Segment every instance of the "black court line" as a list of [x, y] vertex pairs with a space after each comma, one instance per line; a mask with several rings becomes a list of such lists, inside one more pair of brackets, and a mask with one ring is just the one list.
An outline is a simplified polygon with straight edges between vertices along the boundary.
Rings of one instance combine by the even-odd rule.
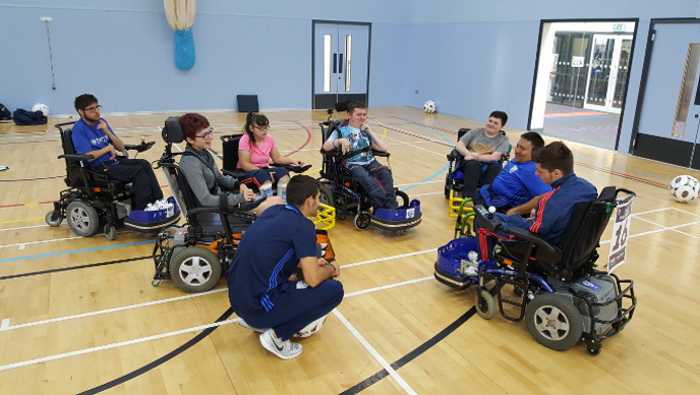
[[75, 266], [65, 268], [53, 269], [41, 271], [31, 272], [6, 276], [0, 277], [0, 280], [7, 280], [17, 278], [33, 276], [52, 273], [61, 272], [80, 269], [122, 263], [144, 259], [153, 257], [151, 255], [139, 257], [98, 263]]
[[[452, 333], [473, 316], [476, 312], [476, 308], [473, 307], [447, 327], [433, 337], [390, 365], [394, 370], [398, 370], [405, 365], [413, 360]], [[367, 379], [344, 391], [339, 395], [352, 395], [357, 394], [390, 375], [387, 370], [383, 369]]]
[[[76, 395], [91, 395], [99, 393], [124, 383], [145, 373], [157, 367], [185, 351], [199, 342], [220, 326], [215, 326], [206, 329], [190, 340], [174, 350], [160, 358], [146, 365], [123, 376], [104, 384], [86, 391], [82, 392]], [[216, 320], [217, 323], [225, 320], [232, 315], [233, 311], [230, 307], [223, 315]]]

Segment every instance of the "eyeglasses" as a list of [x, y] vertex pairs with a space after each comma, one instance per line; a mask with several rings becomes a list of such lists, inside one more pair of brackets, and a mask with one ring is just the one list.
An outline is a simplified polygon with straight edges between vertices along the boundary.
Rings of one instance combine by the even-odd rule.
[[102, 109], [102, 107], [101, 105], [97, 105], [92, 107], [86, 108], [85, 107], [84, 111], [89, 112], [96, 112]]
[[203, 134], [199, 135], [196, 135], [195, 138], [204, 138], [202, 139], [212, 138], [213, 136], [213, 128], [209, 128], [208, 131]]
[[259, 130], [264, 131], [269, 131], [270, 128], [269, 125], [265, 126], [261, 126], [253, 125], [253, 127]]

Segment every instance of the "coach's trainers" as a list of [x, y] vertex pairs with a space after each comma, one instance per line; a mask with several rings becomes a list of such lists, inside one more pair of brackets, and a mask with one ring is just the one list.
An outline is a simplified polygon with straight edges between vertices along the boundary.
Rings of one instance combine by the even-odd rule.
[[256, 332], [260, 332], [261, 333], [266, 331], [268, 329], [264, 329], [256, 328], [250, 325], [245, 321], [241, 318], [238, 322], [238, 324], [242, 327], [252, 330]]
[[294, 358], [301, 354], [303, 350], [302, 344], [294, 343], [289, 340], [284, 341], [276, 336], [274, 329], [270, 328], [264, 332], [259, 336], [260, 341], [264, 348], [285, 360]]

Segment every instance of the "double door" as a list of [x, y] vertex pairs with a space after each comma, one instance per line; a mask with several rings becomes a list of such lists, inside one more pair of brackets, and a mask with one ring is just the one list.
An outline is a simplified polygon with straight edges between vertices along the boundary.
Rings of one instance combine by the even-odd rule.
[[350, 100], [367, 102], [369, 67], [369, 57], [370, 25], [362, 23], [336, 23], [314, 22], [313, 29], [313, 109], [326, 109], [334, 107], [336, 103]]
[[588, 75], [586, 81], [586, 91], [583, 107], [588, 109], [620, 114], [623, 104], [631, 51], [632, 39], [630, 35], [594, 34], [589, 60]]

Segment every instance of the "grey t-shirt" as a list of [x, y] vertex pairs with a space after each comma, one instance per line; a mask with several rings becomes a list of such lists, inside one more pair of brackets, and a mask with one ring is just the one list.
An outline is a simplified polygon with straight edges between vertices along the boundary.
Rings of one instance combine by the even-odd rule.
[[475, 128], [477, 129], [472, 129], [463, 135], [460, 140], [466, 146], [469, 151], [476, 152], [481, 155], [488, 154], [495, 152], [499, 152], [507, 155], [509, 147], [509, 141], [506, 135], [499, 132], [495, 137], [487, 137], [485, 128]]

